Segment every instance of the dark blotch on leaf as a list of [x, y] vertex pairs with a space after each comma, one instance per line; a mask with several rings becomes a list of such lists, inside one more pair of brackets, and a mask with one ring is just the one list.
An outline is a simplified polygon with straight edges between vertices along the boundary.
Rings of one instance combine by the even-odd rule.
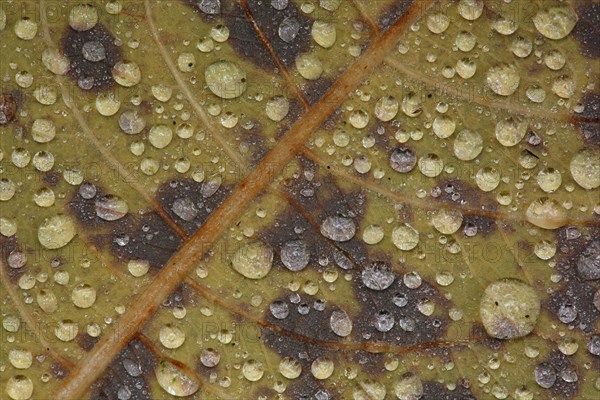
[[439, 191], [439, 196], [437, 196], [437, 200], [445, 204], [460, 205], [466, 206], [469, 209], [473, 210], [492, 211], [496, 211], [498, 207], [496, 201], [491, 198], [489, 194], [485, 194], [476, 187], [458, 179], [443, 179], [438, 183]]
[[573, 120], [577, 121], [578, 119], [582, 118], [586, 120], [586, 122], [581, 122], [577, 123], [578, 128], [583, 139], [586, 144], [593, 147], [600, 147], [600, 93], [587, 93], [583, 98], [582, 102], [584, 109], [582, 113], [573, 115]]
[[123, 394], [128, 391], [130, 395], [128, 400], [143, 400], [148, 399], [151, 391], [148, 381], [150, 377], [154, 377], [154, 368], [157, 361], [151, 349], [139, 340], [134, 339], [121, 351], [107, 369], [101, 378], [92, 385], [91, 390], [91, 400], [111, 400], [123, 398]]
[[496, 222], [493, 218], [482, 216], [468, 215], [463, 218], [463, 227], [474, 227], [476, 230], [476, 235], [486, 238], [492, 234], [496, 229]]
[[[549, 389], [553, 397], [562, 399], [571, 398], [576, 398], [579, 391], [579, 381], [583, 379], [580, 375], [580, 372], [576, 366], [572, 364], [569, 358], [557, 350], [553, 350], [549, 355], [547, 359], [543, 360], [536, 368], [534, 372], [535, 379], [538, 384], [543, 383], [547, 385], [541, 386]], [[553, 371], [555, 374], [555, 381], [551, 384]], [[541, 373], [544, 371], [549, 371], [549, 375]]]
[[377, 19], [377, 23], [382, 30], [387, 30], [399, 19], [407, 12], [414, 2], [414, 0], [396, 0], [385, 10], [381, 14]]
[[52, 375], [56, 378], [61, 379], [65, 378], [69, 373], [68, 371], [63, 365], [56, 361], [52, 362], [52, 363], [50, 367], [50, 371]]
[[[71, 65], [68, 75], [73, 78], [78, 86], [85, 90], [100, 90], [112, 87], [115, 83], [112, 76], [112, 69], [114, 65], [122, 59], [121, 49], [115, 44], [115, 39], [112, 35], [102, 24], [98, 23], [95, 27], [89, 30], [80, 32], [69, 28], [62, 40], [63, 51], [70, 61]], [[84, 45], [89, 42], [94, 42], [96, 47], [100, 44], [104, 49], [104, 58], [99, 61], [90, 61], [84, 57]]]
[[600, 3], [585, 2], [584, 0], [577, 10], [579, 20], [573, 31], [574, 36], [579, 40], [582, 46], [582, 53], [586, 56], [592, 58], [600, 58], [600, 35], [598, 28], [600, 25]]
[[332, 79], [322, 77], [314, 81], [309, 81], [303, 84], [301, 88], [310, 104], [313, 104], [320, 100], [327, 92], [334, 82]]
[[[444, 336], [448, 323], [447, 312], [448, 302], [430, 283], [424, 282], [417, 289], [409, 289], [402, 282], [402, 277], [397, 276], [394, 283], [386, 289], [381, 291], [374, 291], [366, 287], [362, 280], [358, 277], [352, 279], [355, 297], [361, 309], [354, 319], [354, 328], [352, 334], [356, 339], [364, 341], [364, 337], [370, 337], [370, 340], [384, 342], [397, 346], [408, 346], [422, 343], [433, 342]], [[392, 316], [395, 322], [390, 331], [382, 332], [376, 328], [376, 314], [384, 310]], [[426, 316], [418, 310], [417, 305], [422, 299], [427, 299], [435, 303], [437, 312], [430, 316]]]
[[[191, 179], [175, 180], [163, 184], [159, 189], [157, 195], [157, 200], [161, 206], [177, 224], [183, 228], [187, 234], [193, 234], [204, 222], [208, 217], [212, 211], [216, 209], [230, 192], [230, 188], [226, 186], [220, 186], [216, 192], [208, 197], [203, 197], [203, 189], [212, 178], [206, 177], [203, 183], [198, 183]], [[181, 199], [187, 199], [185, 203], [193, 204], [196, 214], [177, 208], [176, 203], [180, 208], [183, 204]], [[182, 218], [182, 216], [190, 216], [194, 215], [193, 218]]]
[[79, 346], [80, 347], [87, 352], [91, 350], [99, 341], [101, 337], [93, 337], [87, 334], [79, 334], [76, 338], [76, 342]]
[[[310, 48], [312, 41], [310, 31], [312, 24], [312, 20], [299, 10], [295, 4], [290, 2], [286, 9], [279, 11], [273, 8], [269, 1], [248, 1], [251, 12], [258, 26], [284, 65], [289, 68], [293, 66], [298, 55], [305, 52]], [[267, 49], [255, 31], [238, 2], [222, 2], [225, 24], [230, 28], [230, 37], [228, 42], [235, 50], [239, 54], [251, 61], [259, 67], [272, 71], [276, 65]], [[287, 43], [279, 37], [279, 27], [282, 21], [287, 18], [294, 19], [299, 23], [299, 29], [294, 39]]]
[[2, 258], [2, 266], [5, 270], [5, 272], [11, 281], [16, 282], [20, 276], [24, 273], [26, 269], [26, 265], [20, 268], [13, 268], [9, 267], [8, 258], [11, 253], [18, 251], [22, 251], [17, 240], [15, 236], [7, 237], [0, 235], [0, 255]]
[[133, 259], [140, 259], [147, 260], [152, 268], [162, 268], [170, 258], [177, 250], [181, 244], [181, 240], [168, 224], [160, 215], [152, 211], [139, 214], [129, 213], [122, 218], [115, 221], [107, 221], [97, 216], [94, 202], [105, 194], [103, 189], [96, 185], [96, 194], [93, 198], [84, 199], [77, 190], [69, 204], [69, 210], [86, 232], [90, 231], [91, 242], [100, 247], [108, 247], [116, 258], [125, 263]]
[[15, 118], [18, 106], [16, 101], [11, 94], [0, 94], [0, 125], [4, 125], [12, 122]]
[[546, 302], [545, 306], [556, 316], [557, 320], [563, 320], [568, 321], [568, 315], [564, 315], [570, 310], [565, 309], [565, 305], [575, 305], [577, 313], [576, 317], [570, 324], [586, 333], [592, 333], [597, 325], [600, 315], [594, 305], [595, 281], [585, 280], [578, 271], [578, 264], [582, 258], [584, 262], [590, 262], [595, 248], [595, 244], [600, 236], [600, 228], [594, 227], [574, 227], [568, 226], [557, 230], [556, 235], [557, 243], [556, 270], [563, 275], [562, 286], [551, 294]]
[[460, 382], [456, 389], [451, 391], [441, 384], [436, 382], [427, 381], [423, 383], [423, 395], [422, 399], [449, 400], [476, 400], [476, 398], [471, 391], [466, 382]]

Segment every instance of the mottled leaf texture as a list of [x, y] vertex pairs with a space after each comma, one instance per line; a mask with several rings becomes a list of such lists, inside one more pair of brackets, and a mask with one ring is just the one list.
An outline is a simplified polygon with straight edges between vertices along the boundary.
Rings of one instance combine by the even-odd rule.
[[45, 399], [303, 399], [330, 400], [598, 399], [600, 395], [600, 95], [599, 0], [8, 0], [0, 2], [0, 333], [0, 399]]

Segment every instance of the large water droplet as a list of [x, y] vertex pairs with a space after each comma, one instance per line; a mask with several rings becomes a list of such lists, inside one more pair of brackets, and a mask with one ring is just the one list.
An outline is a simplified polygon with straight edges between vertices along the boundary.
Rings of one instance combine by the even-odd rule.
[[247, 87], [246, 72], [240, 68], [237, 64], [227, 61], [221, 60], [208, 65], [205, 70], [205, 77], [206, 83], [213, 94], [224, 99], [232, 99], [241, 96], [245, 91]]
[[332, 312], [330, 319], [330, 326], [333, 332], [337, 335], [343, 337], [349, 336], [353, 328], [353, 324], [350, 318], [346, 312], [342, 310], [336, 310]]
[[356, 232], [356, 227], [354, 221], [350, 218], [339, 216], [330, 216], [332, 217], [327, 217], [321, 225], [320, 230], [321, 234], [326, 237], [332, 240], [336, 241], [343, 242], [351, 240], [354, 236]]
[[75, 225], [70, 217], [62, 214], [59, 214], [45, 219], [38, 229], [38, 239], [41, 245], [48, 249], [58, 249], [65, 246], [73, 239], [76, 234]]
[[251, 279], [260, 279], [266, 276], [271, 269], [273, 258], [273, 251], [271, 247], [265, 243], [260, 241], [256, 241], [241, 247], [236, 252], [232, 261], [232, 266], [234, 269], [245, 277]]
[[486, 288], [480, 303], [480, 315], [484, 326], [488, 334], [494, 338], [503, 339], [511, 339], [526, 336], [534, 329], [540, 310], [541, 303], [537, 294], [533, 288], [527, 284], [519, 280], [510, 278], [511, 279], [502, 279], [494, 282]]
[[155, 375], [160, 386], [168, 393], [174, 396], [181, 397], [190, 396], [199, 390], [199, 383], [195, 377], [189, 375], [177, 366], [170, 362], [165, 360], [162, 360], [155, 369]]
[[557, 40], [564, 38], [571, 32], [578, 20], [578, 17], [571, 7], [566, 5], [562, 6], [551, 7], [539, 10], [537, 14], [532, 19], [537, 30], [544, 36], [550, 39]]

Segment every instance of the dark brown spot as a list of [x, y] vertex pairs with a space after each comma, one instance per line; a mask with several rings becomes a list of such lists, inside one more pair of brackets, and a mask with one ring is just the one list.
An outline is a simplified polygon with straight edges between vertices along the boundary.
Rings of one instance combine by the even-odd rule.
[[487, 333], [484, 327], [480, 324], [474, 324], [471, 328], [470, 337], [479, 338], [485, 338], [478, 341], [478, 343], [489, 348], [490, 350], [495, 351], [499, 351], [503, 348], [504, 344], [501, 340], [490, 337]]
[[484, 194], [477, 188], [459, 179], [442, 179], [439, 183], [439, 195], [436, 199], [444, 204], [457, 205], [462, 205], [472, 210], [493, 211], [497, 210], [497, 202], [493, 201], [489, 196]]
[[14, 120], [16, 115], [17, 109], [17, 103], [11, 94], [0, 94], [0, 125], [5, 125]]
[[87, 334], [81, 334], [77, 336], [76, 341], [80, 348], [81, 348], [87, 352], [89, 351], [99, 342], [100, 338], [98, 337], [93, 337]]
[[563, 314], [563, 320], [570, 321], [570, 319], [564, 317], [565, 312], [564, 305], [573, 305], [576, 310], [576, 318], [571, 322], [566, 323], [586, 333], [592, 333], [600, 318], [599, 314], [593, 303], [594, 296], [596, 290], [594, 281], [582, 280], [577, 271], [577, 264], [581, 256], [589, 245], [600, 237], [600, 227], [574, 227], [568, 226], [557, 230], [556, 235], [557, 243], [556, 270], [563, 275], [562, 286], [551, 294], [545, 305], [559, 320]]
[[20, 276], [24, 273], [27, 268], [27, 263], [24, 267], [18, 268], [12, 268], [8, 266], [8, 258], [10, 254], [16, 251], [22, 251], [18, 242], [16, 236], [6, 237], [4, 235], [0, 235], [0, 253], [3, 261], [2, 264], [9, 278], [12, 282], [16, 282]]
[[187, 284], [182, 284], [177, 286], [174, 290], [169, 296], [162, 304], [163, 306], [172, 308], [188, 306], [195, 303], [195, 293]]
[[51, 171], [45, 172], [43, 175], [43, 179], [44, 181], [49, 187], [53, 188], [57, 186], [60, 181], [61, 175], [58, 171], [52, 170]]
[[[401, 276], [397, 275], [393, 284], [385, 290], [375, 291], [368, 288], [364, 285], [360, 275], [354, 277], [353, 282], [355, 297], [362, 309], [354, 320], [354, 327], [352, 335], [357, 340], [364, 341], [364, 337], [370, 337], [370, 340], [387, 343], [397, 346], [408, 346], [435, 341], [443, 337], [447, 329], [448, 321], [447, 312], [439, 311], [448, 309], [449, 302], [429, 283], [424, 282], [417, 289], [410, 289], [403, 285]], [[392, 328], [385, 332], [376, 329], [377, 319], [382, 311], [394, 318], [394, 324]], [[434, 315], [426, 316], [418, 310], [417, 304], [424, 299], [434, 302], [438, 311]]]
[[309, 81], [300, 86], [302, 90], [306, 96], [309, 103], [314, 104], [320, 100], [327, 92], [334, 82], [332, 79], [322, 77], [313, 81]]
[[377, 22], [380, 28], [384, 31], [388, 29], [406, 13], [410, 8], [414, 2], [414, 0], [399, 0], [393, 2], [391, 6], [390, 6], [379, 15], [377, 19]]
[[[557, 379], [550, 389], [549, 389], [554, 397], [563, 399], [572, 398], [578, 394], [579, 390], [579, 383], [582, 379], [581, 374], [582, 373], [577, 366], [572, 363], [568, 357], [556, 350], [553, 350], [545, 361], [546, 362], [553, 367], [557, 374]], [[567, 382], [571, 379], [563, 379], [571, 374], [571, 377], [574, 372], [578, 378], [575, 382]]]
[[[98, 23], [95, 27], [89, 30], [80, 32], [69, 28], [62, 40], [63, 51], [70, 61], [71, 66], [68, 75], [73, 78], [78, 86], [85, 90], [101, 90], [112, 87], [115, 83], [112, 74], [112, 69], [117, 62], [121, 61], [122, 57], [120, 48], [115, 44], [116, 40], [113, 36], [102, 24]], [[84, 57], [83, 49], [85, 43], [96, 43], [103, 47], [104, 51], [104, 58], [99, 61], [91, 61]]]
[[496, 221], [492, 218], [484, 216], [467, 215], [463, 219], [463, 228], [471, 225], [477, 228], [477, 235], [481, 235], [485, 238], [489, 237], [496, 229]]
[[50, 371], [52, 375], [56, 378], [61, 379], [65, 378], [69, 373], [68, 371], [63, 365], [56, 361], [53, 361], [50, 367]]
[[170, 258], [177, 250], [181, 244], [181, 240], [166, 221], [158, 213], [151, 211], [140, 213], [129, 213], [122, 218], [115, 221], [106, 221], [96, 215], [95, 200], [103, 196], [105, 192], [102, 188], [97, 187], [96, 195], [90, 199], [84, 199], [77, 191], [69, 203], [69, 209], [71, 213], [85, 230], [90, 231], [90, 239], [93, 244], [99, 247], [107, 247], [119, 261], [126, 263], [130, 260], [135, 259], [147, 260], [152, 268], [162, 268]]
[[573, 31], [574, 36], [578, 39], [582, 46], [582, 52], [586, 57], [593, 58], [600, 58], [600, 31], [598, 27], [600, 26], [600, 3], [587, 2], [585, 1], [580, 4], [577, 10], [579, 20]]
[[582, 113], [573, 115], [573, 119], [576, 120], [582, 118], [586, 121], [578, 123], [577, 126], [584, 141], [588, 145], [596, 148], [600, 147], [600, 93], [587, 93], [583, 98], [582, 102], [584, 109]]
[[476, 398], [470, 390], [470, 383], [463, 379], [456, 388], [457, 389], [451, 391], [443, 385], [437, 382], [429, 381], [423, 382], [423, 399], [448, 400], [476, 400]]
[[[191, 179], [178, 180], [174, 180], [164, 184], [159, 188], [156, 197], [160, 205], [178, 225], [182, 227], [187, 234], [191, 235], [203, 224], [210, 214], [214, 210], [219, 206], [231, 190], [229, 186], [220, 186], [216, 192], [208, 197], [203, 197], [203, 189], [207, 185], [210, 178], [208, 176], [203, 183], [199, 183]], [[177, 200], [187, 198], [193, 203], [197, 213], [193, 219], [187, 220], [180, 217], [183, 215], [180, 211], [179, 215], [175, 212], [177, 208], [175, 205]]]
[[[290, 68], [295, 64], [295, 60], [298, 55], [307, 51], [311, 45], [310, 29], [312, 25], [312, 20], [298, 9], [291, 1], [286, 9], [280, 11], [273, 8], [269, 1], [258, 2], [254, 1], [248, 1], [251, 12], [256, 23], [281, 61], [286, 67]], [[238, 54], [248, 59], [258, 66], [271, 72], [277, 66], [264, 44], [254, 30], [239, 2], [221, 2], [223, 9], [225, 23], [230, 28], [230, 37], [228, 42]], [[279, 27], [285, 19], [298, 21], [299, 29], [297, 34], [288, 44], [279, 35]]]
[[120, 352], [104, 373], [102, 377], [91, 386], [91, 400], [110, 400], [122, 398], [122, 393], [119, 397], [119, 391], [124, 392], [129, 392], [131, 400], [141, 400], [148, 399], [152, 392], [148, 382], [154, 375], [154, 368], [157, 362], [156, 358], [151, 349], [138, 339], [134, 339]]

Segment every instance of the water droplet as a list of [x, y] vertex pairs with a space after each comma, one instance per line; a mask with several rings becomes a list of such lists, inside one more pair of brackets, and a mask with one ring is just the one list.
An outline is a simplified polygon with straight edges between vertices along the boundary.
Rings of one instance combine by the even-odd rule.
[[31, 127], [31, 135], [36, 142], [41, 143], [46, 143], [52, 140], [56, 135], [56, 128], [53, 121], [49, 119], [42, 118], [36, 119]]
[[384, 232], [382, 227], [378, 225], [368, 225], [363, 231], [362, 238], [365, 243], [371, 245], [379, 243], [383, 240]]
[[119, 117], [119, 126], [125, 133], [130, 134], [137, 134], [141, 132], [145, 128], [146, 124], [145, 120], [142, 116], [138, 114], [137, 110], [130, 110], [122, 113]]
[[311, 367], [311, 372], [313, 376], [317, 379], [322, 380], [329, 378], [333, 374], [334, 368], [334, 363], [330, 358], [326, 357], [319, 357], [312, 362]]
[[289, 314], [289, 309], [288, 304], [283, 301], [279, 300], [277, 300], [270, 304], [269, 309], [274, 318], [281, 320], [286, 319]]
[[11, 199], [12, 199], [16, 192], [16, 186], [12, 180], [5, 178], [1, 178], [0, 181], [0, 201], [7, 201]]
[[398, 172], [405, 173], [412, 171], [416, 164], [417, 160], [415, 153], [411, 149], [405, 148], [396, 148], [392, 153], [390, 157], [390, 165], [392, 169]]
[[58, 301], [55, 294], [50, 290], [43, 289], [38, 292], [36, 300], [40, 308], [46, 313], [51, 313], [55, 312], [58, 308]]
[[394, 274], [390, 266], [383, 262], [373, 262], [362, 271], [362, 280], [365, 286], [370, 289], [379, 291], [384, 290], [391, 286], [395, 279]]
[[562, 180], [561, 173], [557, 170], [551, 167], [547, 167], [540, 171], [537, 176], [537, 182], [540, 188], [545, 192], [550, 193], [555, 191], [561, 186]]
[[166, 324], [161, 327], [159, 334], [159, 338], [160, 342], [165, 348], [172, 349], [178, 348], [184, 343], [185, 339], [185, 332], [178, 327], [170, 324]]
[[418, 166], [421, 173], [427, 177], [435, 177], [439, 175], [443, 170], [444, 163], [442, 159], [436, 154], [432, 153], [428, 153], [420, 158], [418, 161]]
[[306, 242], [302, 240], [287, 241], [282, 247], [280, 253], [280, 257], [282, 262], [289, 270], [294, 271], [299, 271], [305, 268], [308, 264], [310, 257], [310, 253], [307, 246]]
[[406, 373], [400, 377], [400, 378], [394, 385], [394, 392], [396, 396], [399, 400], [419, 400], [423, 396], [424, 392], [423, 385], [421, 380], [418, 376], [411, 373]]
[[573, 178], [577, 184], [584, 188], [589, 190], [598, 188], [600, 185], [600, 153], [590, 148], [585, 148], [576, 153], [570, 163], [570, 171]]
[[428, 16], [427, 21], [427, 26], [430, 31], [435, 34], [439, 34], [444, 32], [448, 28], [450, 24], [450, 20], [448, 16], [444, 14], [440, 13], [436, 13]]
[[501, 120], [496, 124], [495, 133], [497, 140], [504, 146], [511, 147], [517, 145], [524, 137], [527, 132], [528, 122], [520, 118], [511, 116]]
[[596, 356], [600, 356], [600, 335], [595, 335], [591, 337], [590, 337], [588, 342], [587, 345], [587, 349], [589, 353]]
[[345, 337], [350, 335], [353, 328], [353, 324], [350, 318], [347, 313], [343, 310], [334, 310], [331, 315], [330, 320], [330, 326], [333, 332], [337, 335], [341, 337]]
[[549, 363], [539, 363], [535, 368], [534, 375], [536, 383], [542, 387], [546, 389], [550, 388], [555, 384], [557, 377], [556, 371], [553, 366]]
[[313, 23], [311, 31], [311, 35], [317, 44], [324, 48], [329, 48], [333, 46], [336, 40], [336, 29], [333, 23], [321, 20], [317, 20]]
[[23, 375], [15, 375], [10, 378], [6, 383], [6, 392], [12, 400], [26, 400], [30, 399], [33, 393], [34, 388], [33, 383], [30, 378]]
[[495, 93], [502, 96], [508, 96], [514, 93], [518, 87], [521, 80], [516, 67], [511, 64], [501, 63], [493, 66], [488, 70], [487, 77], [487, 83], [491, 90]]
[[275, 96], [268, 101], [265, 108], [268, 118], [272, 120], [277, 122], [283, 120], [287, 115], [289, 111], [289, 102], [287, 98], [283, 96]]
[[374, 113], [377, 118], [382, 121], [386, 122], [392, 120], [396, 116], [399, 109], [399, 104], [396, 98], [392, 96], [385, 96], [380, 98], [377, 102], [375, 106]]
[[264, 373], [264, 368], [262, 362], [253, 359], [249, 359], [243, 364], [242, 371], [244, 377], [249, 381], [254, 382], [259, 381], [263, 377]]
[[218, 365], [219, 362], [221, 357], [218, 351], [212, 348], [207, 348], [203, 349], [200, 356], [200, 360], [201, 362], [205, 367], [212, 368]]
[[227, 61], [221, 60], [208, 65], [205, 70], [205, 80], [208, 87], [212, 93], [221, 98], [228, 99], [236, 98], [242, 95], [245, 91], [247, 87], [246, 72], [240, 68], [237, 64]]
[[536, 243], [534, 247], [534, 252], [538, 258], [544, 260], [548, 260], [552, 258], [556, 253], [556, 247], [555, 243], [545, 240], [543, 240]]
[[384, 310], [375, 314], [375, 327], [378, 331], [383, 332], [387, 332], [391, 330], [395, 324], [394, 316], [388, 311]]
[[565, 225], [567, 221], [567, 216], [566, 211], [556, 200], [544, 197], [533, 201], [526, 211], [526, 217], [529, 222], [539, 227], [546, 229], [556, 229]]
[[198, 214], [198, 210], [193, 202], [190, 198], [186, 196], [186, 197], [179, 198], [174, 201], [171, 209], [177, 216], [186, 221], [191, 221], [195, 219]]
[[33, 357], [31, 352], [25, 349], [21, 348], [17, 348], [15, 349], [11, 349], [8, 354], [8, 358], [10, 362], [15, 368], [20, 369], [25, 369], [29, 368], [32, 364]]
[[279, 371], [285, 378], [290, 379], [295, 379], [299, 377], [302, 371], [302, 366], [300, 362], [294, 358], [290, 357], [284, 357], [280, 362], [278, 367]]
[[96, 289], [87, 284], [80, 284], [74, 288], [71, 295], [71, 299], [76, 306], [80, 308], [89, 308], [95, 303], [97, 294], [96, 293]]
[[292, 17], [285, 17], [280, 24], [278, 30], [278, 34], [281, 40], [287, 43], [291, 43], [296, 37], [300, 29], [300, 24], [296, 18]]
[[325, 219], [321, 225], [320, 230], [321, 234], [327, 238], [335, 241], [342, 242], [348, 241], [352, 239], [356, 232], [356, 227], [354, 221], [350, 218], [339, 216], [330, 216]]
[[418, 94], [413, 92], [409, 92], [402, 100], [402, 109], [405, 114], [410, 117], [416, 117], [422, 113], [423, 109], [422, 102]]
[[196, 64], [196, 60], [194, 54], [185, 52], [187, 53], [182, 53], [178, 56], [177, 61], [177, 65], [179, 70], [183, 72], [191, 72], [193, 71]]
[[585, 280], [591, 280], [600, 279], [600, 240], [592, 240], [586, 247], [580, 255], [577, 264], [577, 272], [580, 277]]
[[477, 70], [477, 63], [471, 58], [467, 57], [461, 59], [457, 61], [455, 69], [459, 76], [464, 79], [468, 79], [474, 76]]
[[471, 33], [467, 31], [461, 31], [456, 35], [455, 43], [458, 49], [463, 52], [469, 52], [475, 47], [476, 43], [476, 37]]
[[162, 102], [168, 102], [170, 99], [172, 95], [173, 91], [171, 87], [164, 84], [160, 84], [158, 85], [154, 85], [151, 87], [151, 91], [155, 99], [156, 99]]
[[137, 85], [141, 80], [141, 72], [138, 65], [134, 62], [119, 62], [114, 65], [112, 71], [112, 75], [114, 80], [120, 85], [126, 87], [131, 87]]
[[181, 369], [174, 364], [163, 359], [157, 366], [155, 370], [155, 375], [160, 386], [168, 393], [174, 396], [181, 397], [190, 396], [199, 390], [199, 383], [196, 378], [187, 374]]
[[79, 328], [77, 323], [70, 320], [63, 320], [58, 322], [58, 323], [54, 330], [55, 336], [60, 340], [64, 342], [68, 342], [74, 340], [79, 332]]
[[456, 127], [456, 123], [450, 116], [444, 115], [438, 115], [433, 122], [432, 128], [435, 135], [441, 138], [447, 138], [451, 136], [454, 132]]
[[471, 21], [478, 19], [482, 15], [483, 11], [484, 5], [482, 0], [461, 0], [458, 5], [458, 11], [461, 16], [465, 19]]
[[503, 339], [511, 339], [526, 336], [534, 329], [540, 310], [540, 300], [537, 294], [533, 288], [527, 284], [517, 279], [502, 279], [492, 283], [486, 288], [480, 303], [480, 315], [484, 326], [488, 334], [494, 338]]
[[392, 242], [397, 248], [401, 250], [408, 251], [414, 249], [418, 245], [419, 241], [419, 232], [413, 227], [406, 223], [394, 229], [392, 233]]
[[16, 22], [14, 26], [14, 31], [16, 35], [19, 39], [26, 40], [32, 40], [36, 36], [38, 29], [38, 24], [34, 21], [27, 17], [23, 17]]
[[156, 125], [151, 128], [148, 135], [148, 138], [151, 144], [156, 148], [160, 149], [164, 148], [168, 146], [172, 140], [173, 136], [173, 132], [171, 128], [167, 125], [159, 124], [161, 125]]
[[271, 247], [265, 243], [260, 241], [256, 241], [241, 247], [236, 252], [232, 261], [232, 267], [243, 276], [250, 279], [260, 279], [266, 276], [269, 272], [271, 270], [273, 258], [273, 251]]
[[566, 58], [560, 51], [555, 49], [548, 52], [544, 57], [544, 62], [546, 66], [552, 70], [559, 70], [563, 68], [566, 62]]
[[80, 4], [71, 8], [69, 16], [69, 23], [70, 27], [76, 31], [80, 32], [89, 30], [95, 27], [98, 21], [98, 13], [96, 7], [90, 4]]
[[58, 214], [45, 219], [38, 229], [38, 239], [41, 245], [48, 249], [58, 249], [63, 247], [69, 243], [73, 239], [76, 234], [75, 225], [69, 216], [61, 214]]
[[517, 23], [513, 20], [502, 17], [499, 18], [492, 23], [492, 29], [500, 34], [505, 36], [513, 34], [518, 28]]
[[558, 96], [564, 99], [568, 99], [572, 97], [575, 93], [576, 85], [575, 87], [575, 82], [571, 77], [563, 75], [553, 80], [552, 85], [552, 91]]
[[82, 54], [85, 59], [91, 62], [98, 62], [103, 60], [106, 58], [106, 54], [104, 46], [101, 42], [97, 41], [88, 41], [83, 44], [82, 49]]
[[496, 168], [491, 166], [486, 166], [488, 167], [481, 168], [476, 174], [475, 180], [478, 187], [483, 191], [489, 192], [495, 189], [499, 185], [501, 177], [500, 172]]
[[115, 195], [110, 195], [110, 194], [99, 198], [95, 202], [95, 207], [96, 215], [102, 219], [108, 221], [114, 221], [123, 218], [127, 214], [128, 210], [128, 206], [126, 201]]
[[536, 15], [532, 19], [537, 30], [544, 36], [549, 39], [558, 40], [564, 38], [571, 32], [578, 20], [577, 14], [567, 5], [561, 6], [551, 7], [539, 10]]

